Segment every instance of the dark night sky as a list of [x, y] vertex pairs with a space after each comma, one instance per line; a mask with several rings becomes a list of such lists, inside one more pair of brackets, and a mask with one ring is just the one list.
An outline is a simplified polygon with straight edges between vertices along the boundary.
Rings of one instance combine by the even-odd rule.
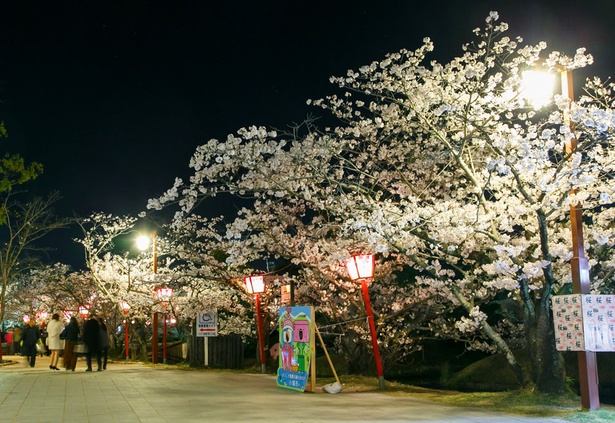
[[58, 189], [64, 197], [57, 211], [64, 215], [86, 215], [95, 210], [119, 214], [135, 214], [145, 209], [146, 201], [170, 187], [175, 177], [188, 175], [187, 165], [194, 148], [212, 138], [222, 138], [242, 127], [255, 124], [281, 128], [320, 111], [305, 105], [306, 98], [319, 98], [335, 91], [328, 81], [330, 75], [341, 75], [402, 48], [417, 49], [426, 35], [436, 42], [434, 57], [446, 62], [459, 53], [461, 44], [471, 39], [471, 29], [482, 25], [490, 10], [498, 10], [502, 21], [510, 23], [509, 36], [522, 35], [528, 42], [547, 41], [549, 49], [559, 49], [571, 55], [577, 47], [587, 47], [597, 60], [588, 73], [609, 77], [615, 64], [614, 38], [615, 4], [612, 0], [562, 0], [522, 1], [449, 0], [439, 1], [389, 0], [302, 0], [236, 1], [228, 0], [120, 1], [70, 0], [54, 1], [0, 0], [0, 119], [8, 126], [9, 138], [3, 141], [0, 151], [11, 151], [44, 164], [46, 172], [29, 189], [40, 194]]

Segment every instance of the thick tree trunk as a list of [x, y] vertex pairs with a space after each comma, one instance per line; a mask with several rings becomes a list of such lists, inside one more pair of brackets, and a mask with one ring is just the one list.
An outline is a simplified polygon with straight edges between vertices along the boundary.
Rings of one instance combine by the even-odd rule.
[[545, 299], [540, 301], [536, 316], [536, 322], [528, 322], [528, 324], [534, 323], [534, 352], [532, 356], [536, 387], [538, 391], [542, 392], [560, 394], [566, 391], [565, 370], [565, 366], [562, 354], [556, 349], [552, 314], [550, 309], [549, 300]]
[[[507, 343], [491, 325], [484, 321], [481, 327], [482, 332], [496, 345], [498, 349], [505, 357], [521, 386], [525, 387], [528, 383], [527, 376]], [[451, 290], [458, 300], [468, 313], [471, 313], [472, 309], [472, 305], [455, 286], [450, 286]]]
[[367, 347], [359, 338], [357, 334], [351, 331], [346, 331], [345, 335], [342, 339], [343, 349], [347, 358], [348, 367], [347, 374], [352, 374], [369, 375], [371, 355]]

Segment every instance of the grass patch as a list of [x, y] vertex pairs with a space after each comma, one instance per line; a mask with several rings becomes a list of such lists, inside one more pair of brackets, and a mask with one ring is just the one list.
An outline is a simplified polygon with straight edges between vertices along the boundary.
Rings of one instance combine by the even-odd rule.
[[[385, 395], [402, 397], [406, 396], [428, 401], [457, 407], [481, 409], [511, 414], [534, 417], [550, 417], [578, 423], [610, 423], [615, 422], [615, 406], [602, 405], [600, 410], [590, 411], [581, 411], [581, 398], [573, 393], [562, 395], [541, 394], [529, 389], [500, 392], [462, 392], [450, 390], [431, 389], [387, 381]], [[370, 377], [342, 375], [340, 379], [343, 386], [343, 392], [379, 392], [377, 377]], [[335, 380], [331, 378], [317, 378], [318, 385], [329, 383]]]

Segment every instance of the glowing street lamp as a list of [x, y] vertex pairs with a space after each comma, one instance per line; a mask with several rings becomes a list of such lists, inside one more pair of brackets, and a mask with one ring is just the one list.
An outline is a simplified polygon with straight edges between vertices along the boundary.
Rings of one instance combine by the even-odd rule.
[[163, 314], [163, 364], [167, 364], [167, 320], [166, 305], [170, 300], [173, 293], [173, 288], [164, 286], [156, 289], [157, 296], [163, 303], [165, 308], [165, 312]]
[[522, 95], [535, 110], [540, 109], [550, 103], [552, 99], [555, 80], [555, 75], [548, 72], [537, 70], [527, 70], [522, 73]]
[[373, 279], [375, 263], [375, 257], [372, 253], [367, 255], [354, 255], [345, 262], [351, 280], [361, 282], [363, 295], [372, 344], [379, 383], [379, 389], [385, 390], [385, 383], [379, 348], [377, 340], [375, 327], [369, 294], [368, 290], [367, 281]]
[[246, 289], [249, 293], [254, 295], [256, 307], [257, 327], [259, 342], [259, 350], [261, 365], [261, 370], [263, 374], [266, 373], [266, 364], [264, 352], [264, 344], [261, 313], [260, 296], [265, 290], [264, 275], [254, 275], [243, 278]]
[[[582, 222], [582, 207], [580, 203], [570, 204], [570, 215], [573, 257], [571, 259], [572, 287], [575, 294], [591, 294], [588, 260], [585, 256]], [[600, 408], [598, 382], [598, 374], [596, 353], [589, 351], [578, 351], [579, 380], [580, 384], [582, 408], [594, 410]], [[525, 88], [523, 92], [532, 93], [544, 92], [546, 88], [553, 88], [553, 83], [548, 83], [545, 76], [540, 77], [544, 84], [543, 89], [539, 89], [531, 80], [537, 80], [538, 71], [524, 72], [522, 84]], [[574, 101], [572, 70], [563, 68], [558, 70], [560, 75], [562, 95], [569, 99], [569, 108]], [[571, 157], [573, 152], [577, 149], [577, 140], [574, 134], [574, 129], [570, 119], [570, 109], [564, 111], [564, 121], [573, 135], [566, 143], [566, 154]], [[531, 104], [547, 104], [543, 101], [537, 101], [533, 95], [527, 97]], [[542, 72], [543, 76], [549, 72]], [[576, 193], [574, 189], [570, 193]]]
[[151, 237], [146, 235], [139, 236], [136, 241], [138, 249], [142, 251], [146, 251], [151, 245], [152, 249], [153, 259], [153, 273], [157, 275], [157, 252], [156, 241], [157, 235], [156, 231], [152, 231]]
[[130, 306], [127, 302], [123, 301], [120, 301], [119, 306], [120, 304], [120, 307], [123, 311], [125, 318], [125, 355], [127, 361], [129, 358], [129, 321], [128, 316], [130, 308]]

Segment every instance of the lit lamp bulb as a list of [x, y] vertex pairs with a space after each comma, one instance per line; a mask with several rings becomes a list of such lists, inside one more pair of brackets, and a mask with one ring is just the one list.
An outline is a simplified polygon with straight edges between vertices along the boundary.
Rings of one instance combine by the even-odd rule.
[[553, 90], [555, 79], [555, 75], [551, 73], [544, 71], [527, 70], [522, 73], [521, 91], [523, 96], [536, 111], [550, 103], [553, 96]]

